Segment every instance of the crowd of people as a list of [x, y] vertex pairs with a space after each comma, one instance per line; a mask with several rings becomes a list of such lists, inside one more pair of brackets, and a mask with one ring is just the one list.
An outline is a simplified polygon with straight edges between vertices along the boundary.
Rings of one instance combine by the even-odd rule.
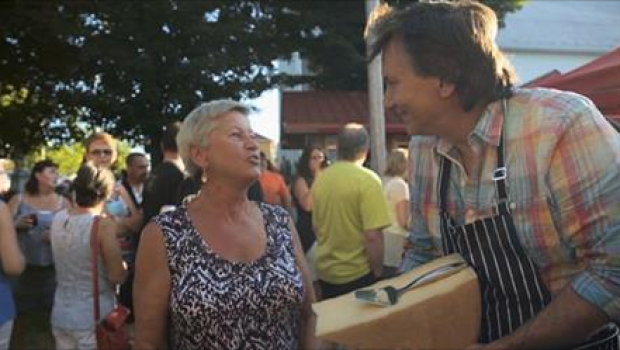
[[[93, 133], [85, 142], [86, 155], [68, 191], [57, 193], [58, 165], [47, 159], [34, 164], [24, 190], [0, 206], [0, 349], [21, 349], [37, 323], [44, 322], [58, 349], [96, 349], [93, 300], [99, 300], [102, 318], [119, 302], [131, 309], [135, 324], [134, 349], [330, 349], [338, 346], [315, 338], [315, 316], [310, 306], [317, 300], [337, 297], [414, 268], [445, 254], [460, 253], [479, 276], [482, 311], [479, 342], [470, 349], [610, 349], [616, 346], [620, 308], [620, 136], [588, 99], [575, 94], [544, 89], [516, 89], [514, 71], [495, 43], [498, 22], [493, 10], [473, 0], [449, 2], [418, 2], [398, 10], [383, 4], [371, 17], [365, 33], [372, 57], [382, 54], [386, 107], [406, 122], [411, 139], [409, 150], [391, 149], [383, 175], [365, 167], [371, 137], [361, 124], [345, 124], [337, 138], [337, 160], [329, 160], [324, 149], [312, 144], [303, 151], [290, 184], [259, 148], [248, 119], [250, 107], [229, 99], [200, 104], [182, 121], [166, 125], [161, 136], [162, 161], [151, 172], [147, 155], [133, 152], [126, 158], [126, 173], [118, 180], [114, 175], [118, 154], [116, 139], [104, 132]], [[99, 261], [98, 290], [93, 292], [92, 261]], [[0, 194], [8, 192], [6, 173], [0, 162]]]

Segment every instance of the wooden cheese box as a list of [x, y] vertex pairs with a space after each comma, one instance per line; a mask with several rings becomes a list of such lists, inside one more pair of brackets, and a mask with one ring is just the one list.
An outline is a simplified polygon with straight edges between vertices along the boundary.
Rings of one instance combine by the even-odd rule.
[[[365, 303], [355, 298], [354, 292], [338, 297], [312, 304], [317, 317], [316, 333], [317, 337], [358, 349], [462, 349], [477, 342], [480, 327], [481, 309], [477, 276], [470, 266], [459, 271], [444, 278], [425, 284], [402, 293], [397, 303], [390, 306], [381, 306]], [[364, 289], [380, 288], [389, 285], [399, 288], [406, 285], [418, 276], [443, 266], [464, 261], [460, 255], [456, 254], [440, 258], [394, 278], [381, 281]]]

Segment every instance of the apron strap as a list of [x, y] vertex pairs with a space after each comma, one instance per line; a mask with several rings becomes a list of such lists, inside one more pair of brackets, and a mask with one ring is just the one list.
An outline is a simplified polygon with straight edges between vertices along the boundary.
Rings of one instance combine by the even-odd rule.
[[[504, 143], [505, 135], [502, 126], [499, 145], [497, 149], [497, 168], [493, 171], [492, 178], [495, 183], [497, 197], [495, 205], [496, 214], [509, 214], [510, 212], [508, 193], [506, 182], [508, 171], [505, 162], [505, 147]], [[504, 125], [507, 121], [508, 105], [506, 98], [501, 101], [502, 112], [504, 117]]]
[[[510, 214], [508, 189], [506, 183], [508, 172], [505, 163], [505, 149], [504, 140], [505, 136], [502, 128], [499, 145], [497, 149], [497, 168], [493, 171], [492, 176], [495, 185], [497, 196], [495, 206], [496, 212], [500, 214]], [[439, 207], [441, 216], [448, 215], [447, 201], [448, 201], [447, 195], [450, 181], [451, 163], [446, 158], [442, 156], [440, 162], [440, 167], [438, 183]], [[506, 99], [503, 99], [501, 105], [505, 123], [507, 122], [508, 104]]]

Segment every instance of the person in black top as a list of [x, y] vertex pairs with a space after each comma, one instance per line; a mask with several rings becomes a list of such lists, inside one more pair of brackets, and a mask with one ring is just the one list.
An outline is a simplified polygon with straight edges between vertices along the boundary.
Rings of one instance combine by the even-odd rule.
[[312, 225], [312, 203], [311, 188], [315, 178], [322, 169], [328, 166], [329, 162], [325, 153], [319, 146], [311, 146], [304, 149], [297, 166], [297, 174], [293, 182], [293, 203], [297, 211], [297, 218], [296, 227], [299, 233], [304, 252], [307, 252], [312, 246], [316, 240], [315, 234]]
[[144, 191], [143, 209], [144, 213], [144, 226], [155, 216], [159, 214], [162, 207], [168, 205], [176, 206], [180, 203], [179, 192], [179, 186], [185, 178], [185, 174], [183, 162], [179, 155], [176, 141], [176, 137], [180, 127], [180, 122], [175, 122], [167, 125], [163, 132], [160, 146], [163, 153], [163, 161], [153, 171], [146, 183]]
[[[144, 187], [148, 174], [150, 164], [144, 153], [135, 152], [128, 155], [126, 159], [126, 171], [120, 183], [126, 190], [132, 202], [138, 210], [142, 210]], [[118, 239], [122, 249], [123, 258], [127, 265], [129, 274], [124, 283], [120, 284], [119, 295], [120, 303], [133, 311], [133, 286], [134, 264], [135, 257], [138, 241], [139, 232], [133, 232]]]
[[121, 183], [128, 193], [135, 206], [140, 209], [142, 206], [144, 185], [148, 176], [150, 164], [145, 154], [137, 152], [133, 152], [128, 155], [126, 159], [126, 172], [121, 181]]

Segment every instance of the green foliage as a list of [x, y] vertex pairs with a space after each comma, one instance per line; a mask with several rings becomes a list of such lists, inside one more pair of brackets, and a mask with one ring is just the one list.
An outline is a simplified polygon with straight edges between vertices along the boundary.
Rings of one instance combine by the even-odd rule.
[[69, 176], [75, 174], [81, 165], [83, 161], [85, 150], [82, 143], [74, 143], [72, 144], [64, 144], [57, 148], [47, 151], [47, 157], [49, 158], [59, 165], [59, 173], [63, 176]]
[[[335, 0], [321, 0], [317, 1], [292, 1], [288, 4], [301, 15], [303, 22], [315, 24], [321, 34], [316, 36], [309, 34], [301, 51], [302, 56], [309, 61], [309, 68], [318, 74], [309, 82], [315, 89], [332, 90], [365, 90], [367, 85], [367, 65], [363, 35], [366, 20], [365, 1]], [[502, 28], [504, 24], [504, 18], [507, 13], [518, 11], [527, 0], [480, 0], [496, 11]], [[386, 0], [390, 5], [400, 7], [405, 6], [413, 1], [399, 0]], [[315, 28], [307, 24], [307, 28]]]
[[[0, 1], [0, 156], [20, 157], [45, 145], [55, 147], [76, 142], [98, 127], [119, 138], [142, 143], [151, 151], [157, 147], [162, 126], [171, 121], [181, 119], [200, 102], [221, 98], [256, 97], [263, 91], [283, 83], [291, 84], [308, 83], [319, 89], [363, 90], [366, 86], [365, 48], [362, 36], [365, 20], [364, 2], [346, 0], [316, 1], [282, 0], [163, 0], [141, 1], [22, 0], [18, 1]], [[298, 51], [317, 75], [292, 78], [277, 73], [272, 62]], [[501, 15], [521, 7], [523, 0], [487, 0]]]
[[[51, 1], [26, 0], [14, 2], [4, 1], [0, 3], [0, 96], [4, 102], [0, 106], [0, 153], [19, 155], [45, 144], [55, 145], [78, 140], [98, 127], [120, 138], [141, 142], [150, 139], [155, 146], [162, 126], [169, 121], [182, 119], [190, 110], [202, 101], [223, 98], [255, 97], [278, 82], [272, 62], [295, 51], [301, 40], [295, 15], [284, 10], [283, 5], [275, 1], [182, 1], [156, 0], [145, 2], [123, 1]], [[12, 93], [17, 90], [30, 92], [22, 103], [13, 103]]]

